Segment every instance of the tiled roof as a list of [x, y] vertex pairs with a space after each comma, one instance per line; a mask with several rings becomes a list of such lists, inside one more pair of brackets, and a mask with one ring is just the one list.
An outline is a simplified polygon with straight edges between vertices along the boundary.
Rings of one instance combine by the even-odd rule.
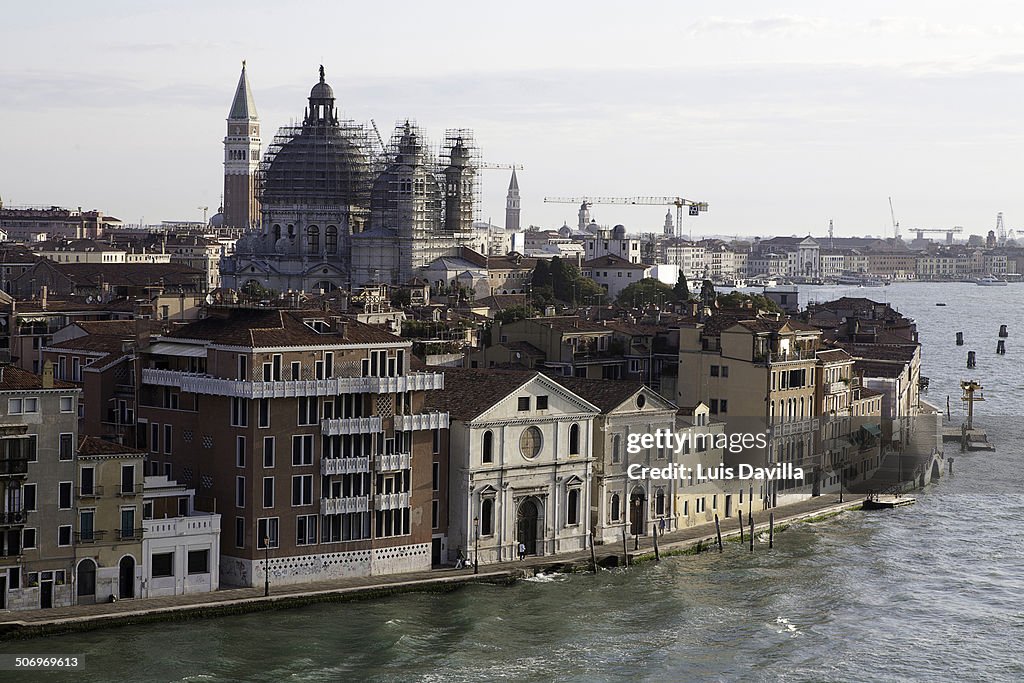
[[552, 378], [568, 390], [578, 395], [599, 408], [602, 413], [610, 412], [641, 390], [645, 385], [639, 381], [589, 379], [570, 377], [557, 377]]
[[815, 356], [821, 361], [827, 363], [835, 363], [853, 360], [849, 353], [842, 349], [832, 349], [830, 350], [818, 351]]
[[85, 456], [118, 455], [140, 456], [146, 452], [122, 444], [118, 444], [108, 440], [90, 436], [80, 437], [78, 448], [78, 456]]
[[549, 327], [556, 331], [572, 333], [575, 332], [611, 332], [604, 325], [592, 322], [585, 319], [574, 316], [550, 316], [546, 317], [530, 318], [533, 322]]
[[493, 370], [438, 368], [444, 372], [444, 391], [425, 391], [425, 404], [427, 408], [448, 412], [453, 420], [470, 421], [514, 392], [539, 373], [535, 371]]
[[71, 351], [84, 351], [108, 353], [117, 353], [122, 351], [124, 342], [122, 338], [118, 336], [104, 335], [87, 335], [71, 339], [49, 345], [49, 348], [58, 349], [65, 349]]
[[205, 272], [177, 263], [125, 263], [113, 264], [91, 263], [54, 263], [53, 266], [64, 275], [75, 282], [99, 284], [101, 282], [114, 286], [133, 286], [142, 287], [162, 284], [168, 286], [183, 284], [193, 284], [197, 278], [205, 278]]
[[886, 378], [897, 378], [902, 374], [906, 366], [889, 362], [857, 359], [854, 366], [854, 372], [858, 374], [862, 374], [866, 377], [871, 378], [879, 377]]
[[402, 342], [401, 338], [375, 326], [366, 324], [344, 316], [345, 330], [344, 337], [333, 331], [319, 333], [306, 324], [304, 320], [321, 320], [330, 325], [330, 316], [319, 310], [291, 310], [252, 308], [218, 309], [214, 315], [181, 327], [165, 336], [171, 338], [203, 340], [218, 344], [247, 347], [270, 347], [389, 343]]
[[907, 342], [903, 344], [852, 344], [840, 342], [835, 342], [836, 346], [846, 351], [858, 359], [909, 362], [915, 357], [918, 346], [915, 342]]
[[[0, 391], [13, 391], [42, 389], [42, 377], [26, 371], [12, 365], [2, 365], [0, 369]], [[67, 382], [54, 379], [53, 388], [58, 389], [72, 389], [76, 386]]]
[[585, 268], [601, 267], [623, 269], [646, 270], [651, 266], [640, 264], [635, 264], [623, 258], [613, 254], [607, 254], [584, 262], [582, 265]]

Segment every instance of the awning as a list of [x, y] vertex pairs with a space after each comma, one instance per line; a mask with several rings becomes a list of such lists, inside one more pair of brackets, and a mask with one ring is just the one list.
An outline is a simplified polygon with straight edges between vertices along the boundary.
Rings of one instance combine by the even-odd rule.
[[186, 357], [201, 357], [205, 358], [207, 355], [206, 348], [202, 346], [181, 344], [165, 342], [159, 342], [152, 345], [147, 349], [149, 353], [164, 355], [168, 355]]
[[861, 425], [861, 428], [870, 434], [876, 437], [881, 437], [881, 430], [879, 425], [869, 423]]

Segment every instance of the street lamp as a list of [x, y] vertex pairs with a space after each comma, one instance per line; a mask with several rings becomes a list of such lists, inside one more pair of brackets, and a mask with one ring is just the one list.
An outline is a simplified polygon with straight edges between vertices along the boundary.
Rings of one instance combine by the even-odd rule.
[[263, 539], [265, 550], [265, 590], [264, 597], [269, 597], [269, 544], [270, 540], [268, 535], [265, 535]]
[[479, 517], [474, 517], [473, 524], [474, 522], [474, 574], [478, 574], [479, 564]]

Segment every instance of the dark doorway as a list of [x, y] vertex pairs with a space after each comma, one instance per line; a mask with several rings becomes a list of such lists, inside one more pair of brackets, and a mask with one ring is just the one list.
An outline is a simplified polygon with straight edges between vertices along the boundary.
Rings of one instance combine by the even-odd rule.
[[645, 498], [642, 490], [637, 490], [631, 495], [630, 504], [630, 518], [631, 522], [630, 531], [631, 535], [643, 535], [646, 529], [645, 520], [646, 509]]
[[517, 540], [525, 546], [527, 554], [537, 555], [539, 508], [535, 499], [529, 498], [520, 503], [517, 514]]
[[90, 559], [85, 559], [79, 565], [77, 571], [77, 595], [79, 604], [91, 604], [95, 603], [95, 592], [96, 566], [95, 562]]
[[40, 607], [44, 609], [53, 607], [53, 581], [51, 580], [40, 581]]
[[0, 610], [4, 610], [7, 609], [6, 601], [7, 587], [7, 577], [5, 573], [4, 575], [0, 575]]
[[134, 598], [135, 574], [135, 559], [131, 556], [125, 556], [120, 560], [119, 567], [119, 599], [125, 599]]
[[431, 557], [432, 565], [437, 566], [441, 564], [441, 538], [432, 538]]
[[732, 505], [732, 495], [725, 495], [725, 519], [731, 519], [733, 510]]

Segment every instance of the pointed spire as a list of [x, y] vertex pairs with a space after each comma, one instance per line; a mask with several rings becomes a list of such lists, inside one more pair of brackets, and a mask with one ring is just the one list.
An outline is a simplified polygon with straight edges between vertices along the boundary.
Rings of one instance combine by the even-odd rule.
[[509, 186], [508, 191], [518, 191], [519, 189], [515, 168], [513, 168]]
[[242, 68], [240, 76], [229, 115], [228, 119], [250, 119], [257, 118], [256, 108], [252, 94], [252, 90], [247, 77], [245, 59], [242, 62]]

